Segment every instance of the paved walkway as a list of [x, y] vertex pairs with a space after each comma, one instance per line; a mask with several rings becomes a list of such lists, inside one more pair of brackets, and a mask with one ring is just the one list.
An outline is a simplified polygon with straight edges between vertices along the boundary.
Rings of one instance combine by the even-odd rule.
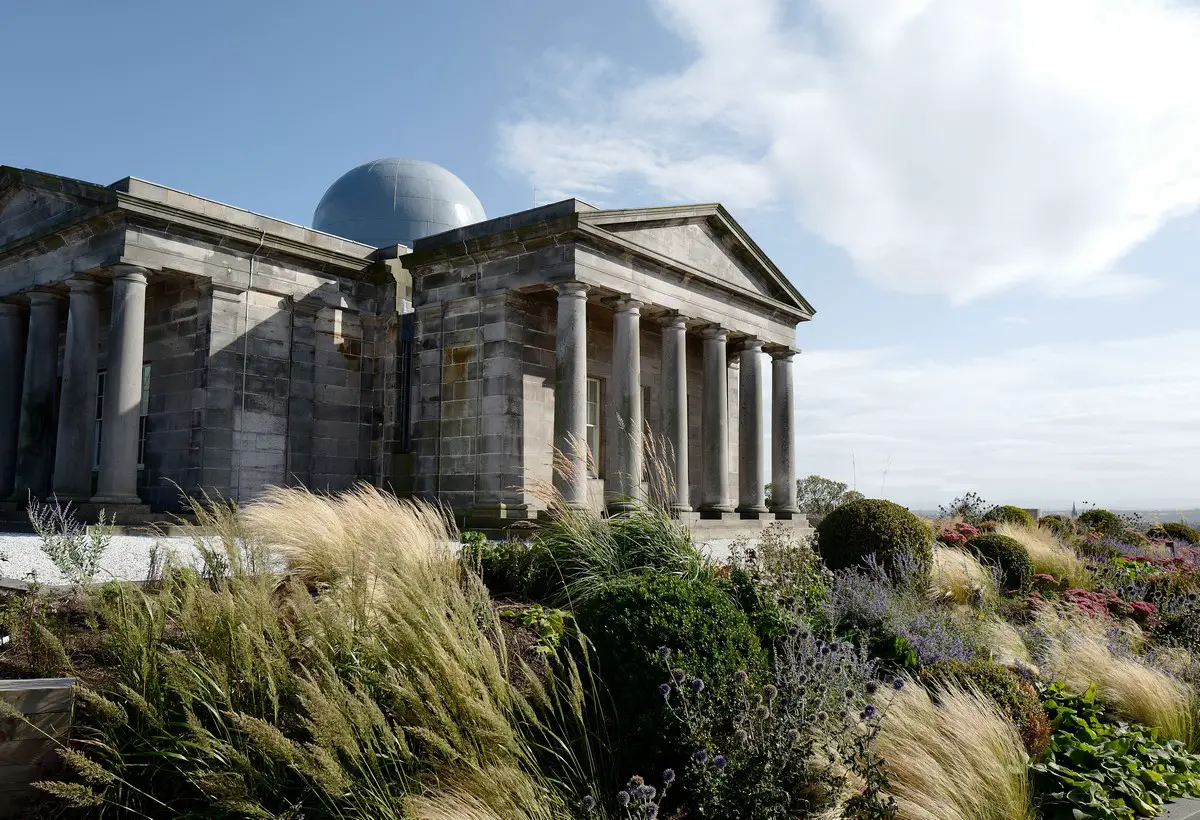
[[1164, 812], [1160, 814], [1158, 820], [1200, 820], [1200, 799], [1190, 799], [1180, 800], [1166, 806]]
[[[94, 580], [100, 582], [115, 579], [140, 581], [145, 579], [151, 563], [151, 555], [155, 548], [171, 550], [182, 562], [190, 564], [196, 553], [191, 539], [184, 537], [121, 536], [113, 536], [108, 549], [99, 564], [100, 568]], [[66, 584], [67, 581], [43, 552], [38, 537], [32, 534], [0, 533], [0, 580], [27, 581], [34, 575], [38, 582], [52, 586]]]

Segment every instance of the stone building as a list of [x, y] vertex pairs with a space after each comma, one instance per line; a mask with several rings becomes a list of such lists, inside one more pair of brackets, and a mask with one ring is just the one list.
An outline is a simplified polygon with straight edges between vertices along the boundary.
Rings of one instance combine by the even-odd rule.
[[[0, 496], [14, 502], [54, 494], [93, 512], [103, 506], [125, 520], [179, 509], [181, 492], [205, 491], [245, 501], [272, 484], [336, 491], [359, 481], [442, 500], [475, 526], [501, 525], [536, 517], [551, 483], [573, 504], [620, 508], [652, 490], [645, 463], [666, 464], [679, 476], [668, 499], [680, 516], [737, 522], [793, 517], [795, 500], [793, 357], [797, 325], [813, 315], [811, 306], [719, 204], [604, 211], [573, 199], [489, 220], [475, 196], [452, 173], [429, 164], [388, 159], [358, 167], [334, 183], [317, 208], [314, 230], [133, 178], [105, 186], [28, 170], [0, 167]], [[764, 477], [774, 481], [774, 509], [764, 506]], [[764, 371], [772, 369], [770, 408], [764, 407]]]

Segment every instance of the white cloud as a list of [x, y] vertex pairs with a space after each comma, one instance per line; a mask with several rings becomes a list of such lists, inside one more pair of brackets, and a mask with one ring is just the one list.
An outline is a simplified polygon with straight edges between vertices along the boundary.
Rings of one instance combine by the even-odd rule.
[[543, 117], [535, 113], [502, 126], [504, 161], [531, 180], [543, 200], [573, 195], [610, 202], [616, 192], [642, 186], [667, 201], [720, 199], [733, 208], [785, 206], [818, 236], [845, 249], [863, 274], [888, 287], [967, 300], [1029, 282], [1055, 292], [1098, 291], [1112, 296], [1146, 288], [1144, 280], [1110, 270], [1117, 261], [1171, 218], [1197, 207], [1200, 196], [1200, 9], [1172, 0], [772, 0], [743, 0], [733, 13], [727, 0], [653, 0], [663, 22], [693, 47], [695, 59], [675, 73], [636, 79], [605, 62], [575, 62], [582, 70], [547, 72], [546, 82], [569, 84]]
[[799, 468], [802, 472], [828, 475], [849, 481], [856, 472], [859, 490], [920, 506], [946, 500], [971, 488], [997, 502], [1027, 505], [1069, 505], [1072, 500], [1115, 505], [1183, 504], [1200, 507], [1200, 373], [1195, 357], [1200, 347], [1200, 331], [1191, 331], [1119, 341], [1061, 346], [1031, 346], [967, 360], [913, 360], [911, 352], [898, 349], [835, 350], [806, 353], [797, 358]]

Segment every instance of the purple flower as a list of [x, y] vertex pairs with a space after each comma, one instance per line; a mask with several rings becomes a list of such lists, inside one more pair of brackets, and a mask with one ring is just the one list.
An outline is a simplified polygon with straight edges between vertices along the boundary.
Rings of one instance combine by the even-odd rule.
[[719, 754], [714, 757], [713, 764], [718, 770], [723, 770], [727, 765], [728, 761], [724, 755]]
[[630, 792], [622, 790], [617, 793], [617, 802], [619, 806], [623, 808], [628, 807], [632, 798]]
[[589, 813], [593, 812], [596, 809], [597, 803], [596, 799], [592, 795], [588, 795], [583, 798], [582, 804], [585, 811]]
[[708, 757], [708, 753], [706, 749], [701, 748], [696, 750], [693, 755], [693, 757], [697, 762], [702, 764], [706, 762]]
[[674, 770], [670, 768], [664, 770], [662, 777], [662, 779], [665, 785], [671, 785], [675, 780], [676, 776]]
[[658, 686], [658, 691], [660, 695], [664, 698], [664, 700], [668, 699], [671, 691], [671, 686], [667, 683], [663, 683]]
[[892, 685], [895, 690], [898, 691], [902, 690], [904, 686], [904, 680], [898, 677], [893, 680]]
[[740, 684], [744, 684], [748, 680], [748, 676], [745, 670], [737, 670], [734, 674], [734, 679], [735, 683]]
[[686, 677], [686, 671], [680, 668], [677, 668], [672, 670], [671, 674], [675, 681], [679, 682], [683, 682]]
[[739, 729], [735, 731], [735, 738], [739, 743], [743, 743], [747, 742], [748, 738], [748, 733], [743, 729]]
[[866, 685], [866, 691], [868, 695], [873, 695], [877, 692], [878, 688], [878, 684], [874, 681], [869, 681]]
[[671, 651], [668, 647], [664, 646], [659, 648], [659, 656], [664, 662], [670, 659]]
[[872, 704], [868, 704], [861, 714], [861, 717], [866, 720], [874, 719], [878, 713], [877, 708]]
[[654, 786], [648, 784], [644, 784], [638, 788], [638, 796], [648, 801], [653, 799], [656, 795], [657, 791]]
[[705, 687], [703, 680], [697, 678], [690, 681], [690, 684], [693, 690], [697, 693], [699, 693], [703, 691]]
[[651, 803], [644, 807], [645, 817], [649, 820], [656, 820], [658, 813], [658, 805]]

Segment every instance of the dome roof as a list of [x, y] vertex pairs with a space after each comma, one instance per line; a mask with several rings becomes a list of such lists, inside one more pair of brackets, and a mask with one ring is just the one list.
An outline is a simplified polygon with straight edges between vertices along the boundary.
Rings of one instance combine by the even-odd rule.
[[320, 200], [313, 217], [312, 228], [376, 247], [402, 244], [411, 248], [415, 239], [486, 220], [486, 216], [479, 200], [462, 180], [441, 166], [418, 160], [387, 158], [367, 163], [350, 170], [331, 185]]

